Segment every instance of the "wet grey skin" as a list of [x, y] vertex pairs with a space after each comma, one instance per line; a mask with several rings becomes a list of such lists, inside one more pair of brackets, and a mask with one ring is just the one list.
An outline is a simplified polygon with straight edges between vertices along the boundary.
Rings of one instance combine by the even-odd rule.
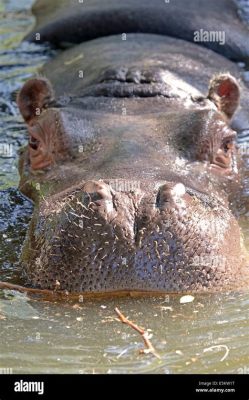
[[[240, 61], [249, 57], [249, 31], [247, 26], [240, 18], [238, 8], [234, 0], [187, 0], [187, 7], [186, 0], [172, 0], [168, 1], [160, 0], [127, 0], [123, 1], [117, 0], [89, 0], [81, 2], [77, 0], [37, 0], [33, 7], [33, 12], [36, 17], [37, 22], [33, 30], [28, 34], [27, 39], [37, 42], [49, 42], [59, 46], [66, 46], [104, 36], [126, 33], [151, 33], [170, 36], [186, 40], [211, 49], [231, 59]], [[198, 42], [195, 31], [203, 32], [222, 32], [221, 40], [203, 36]]]
[[19, 93], [17, 101], [29, 133], [29, 144], [20, 158], [20, 190], [35, 200], [35, 209], [22, 254], [23, 277], [25, 284], [40, 288], [66, 290], [70, 292], [101, 293], [152, 293], [195, 292], [228, 290], [248, 286], [249, 280], [248, 258], [238, 224], [228, 204], [240, 189], [239, 165], [236, 153], [236, 133], [229, 124], [239, 106], [240, 98], [247, 100], [246, 87], [239, 80], [239, 70], [229, 61], [211, 51], [180, 40], [153, 35], [131, 34], [124, 43], [119, 35], [90, 41], [62, 53], [44, 67], [39, 77], [27, 81]]

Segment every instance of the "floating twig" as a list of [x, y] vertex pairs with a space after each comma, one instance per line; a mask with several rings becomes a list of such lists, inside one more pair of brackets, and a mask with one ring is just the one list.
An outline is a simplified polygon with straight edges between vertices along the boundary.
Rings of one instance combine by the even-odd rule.
[[226, 359], [229, 353], [229, 349], [227, 345], [222, 344], [220, 345], [215, 345], [208, 348], [206, 348], [202, 351], [204, 352], [213, 351], [215, 349], [223, 349], [225, 350], [225, 354], [224, 355], [220, 360], [222, 362]]
[[152, 353], [156, 358], [161, 359], [160, 355], [157, 353], [149, 339], [149, 335], [148, 331], [140, 327], [131, 321], [126, 318], [120, 311], [116, 306], [115, 310], [121, 322], [129, 326], [138, 332], [142, 337], [146, 347], [145, 349], [140, 350], [140, 353], [145, 353], [143, 354]]
[[67, 290], [59, 289], [58, 288], [59, 285], [55, 283], [55, 290], [41, 289], [23, 286], [7, 282], [0, 281], [0, 290], [3, 289], [18, 291], [22, 293], [26, 293], [31, 298], [39, 296], [39, 299], [49, 301], [66, 301], [70, 301], [75, 300], [81, 302], [86, 299], [98, 299], [118, 297], [122, 298], [127, 297], [135, 297], [141, 296], [141, 294], [150, 296], [152, 294], [148, 293], [127, 291], [125, 292], [116, 291], [108, 292], [73, 292], [68, 292]]
[[[40, 289], [25, 287], [20, 285], [9, 283], [11, 282], [6, 282], [0, 281], [0, 289], [5, 289], [18, 291], [24, 293], [48, 295], [52, 295], [56, 294], [56, 292], [51, 290], [45, 289]], [[65, 291], [64, 294], [65, 296]]]

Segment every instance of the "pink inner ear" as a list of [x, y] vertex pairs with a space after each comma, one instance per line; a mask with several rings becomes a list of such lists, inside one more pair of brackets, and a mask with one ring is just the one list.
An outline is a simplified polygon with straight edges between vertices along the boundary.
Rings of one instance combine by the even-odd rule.
[[230, 96], [233, 89], [234, 89], [233, 85], [229, 80], [225, 80], [227, 81], [222, 82], [219, 87], [218, 90], [218, 95], [221, 97], [226, 97]]

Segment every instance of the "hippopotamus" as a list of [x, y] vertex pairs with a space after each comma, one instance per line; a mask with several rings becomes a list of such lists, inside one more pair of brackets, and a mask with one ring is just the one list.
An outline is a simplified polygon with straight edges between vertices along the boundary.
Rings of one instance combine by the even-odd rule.
[[85, 42], [62, 52], [42, 68], [39, 75], [27, 81], [18, 95], [17, 102], [21, 113], [27, 125], [29, 143], [20, 156], [20, 190], [35, 201], [35, 208], [22, 253], [23, 278], [26, 284], [37, 288], [62, 290], [94, 294], [101, 293], [170, 293], [227, 290], [249, 286], [249, 264], [240, 229], [231, 205], [240, 188], [240, 162], [236, 150], [236, 131], [230, 126], [241, 100], [248, 103], [248, 95], [237, 66], [211, 50], [180, 39], [150, 33], [130, 33], [123, 42], [121, 35], [112, 35]]
[[249, 43], [248, 39], [249, 33], [248, 26], [242, 22], [238, 12], [238, 8], [234, 0], [187, 0], [161, 0], [126, 0], [122, 2], [118, 0], [55, 0], [51, 1], [43, 0], [38, 0], [32, 8], [37, 21], [35, 28], [25, 37], [32, 41], [49, 42], [62, 47], [100, 37], [109, 35], [133, 33], [151, 33], [170, 36], [186, 40], [211, 49], [231, 59], [240, 61], [249, 57]]

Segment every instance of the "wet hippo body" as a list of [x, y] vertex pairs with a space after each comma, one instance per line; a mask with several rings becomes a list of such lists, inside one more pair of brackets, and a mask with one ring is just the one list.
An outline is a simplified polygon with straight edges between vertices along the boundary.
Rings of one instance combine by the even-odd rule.
[[18, 105], [28, 127], [30, 142], [22, 156], [20, 164], [21, 176], [20, 189], [35, 200], [36, 205], [22, 256], [24, 276], [27, 283], [36, 287], [83, 292], [180, 292], [230, 289], [249, 285], [248, 257], [244, 249], [239, 226], [229, 207], [230, 195], [240, 187], [235, 142], [236, 134], [229, 124], [239, 106], [240, 90], [243, 101], [248, 101], [245, 86], [229, 73], [214, 74], [221, 70], [229, 71], [239, 78], [239, 72], [233, 64], [210, 51], [199, 47], [194, 51], [195, 45], [179, 40], [156, 35], [130, 34], [124, 42], [119, 35], [95, 40], [65, 51], [45, 66], [41, 73], [45, 76], [32, 79], [25, 84], [18, 96]]
[[[78, 43], [103, 36], [126, 33], [152, 33], [171, 36], [189, 41], [211, 49], [233, 60], [241, 60], [249, 57], [248, 27], [241, 21], [235, 0], [188, 0], [186, 5], [186, 0], [127, 0], [122, 2], [118, 0], [56, 0], [52, 1], [38, 0], [33, 7], [33, 11], [37, 19], [37, 23], [34, 29], [27, 38], [34, 41], [47, 41], [56, 45], [64, 45], [70, 43]], [[218, 38], [214, 36], [208, 36], [218, 34]]]

